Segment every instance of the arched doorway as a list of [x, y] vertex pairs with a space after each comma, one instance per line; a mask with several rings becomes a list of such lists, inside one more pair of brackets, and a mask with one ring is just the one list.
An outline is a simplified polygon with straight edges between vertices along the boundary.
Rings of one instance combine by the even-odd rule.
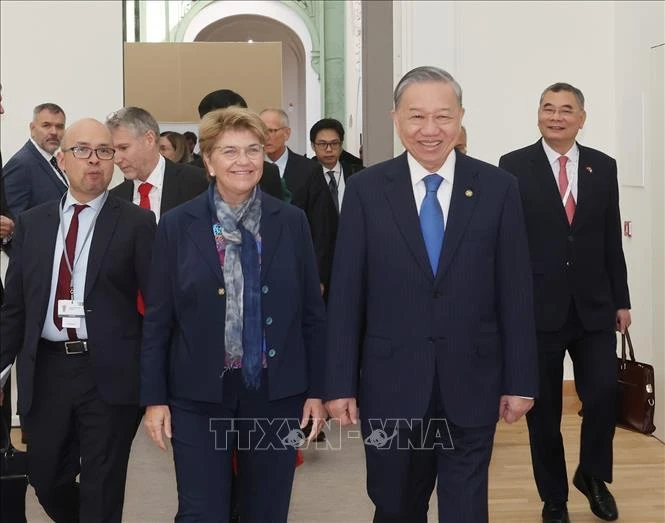
[[[306, 103], [307, 97], [305, 77], [305, 50], [301, 40], [294, 31], [282, 23], [268, 17], [256, 15], [238, 15], [227, 17], [216, 21], [207, 26], [198, 33], [194, 40], [200, 42], [282, 42], [282, 107], [289, 115], [292, 135], [288, 145], [295, 151], [302, 154], [307, 152], [307, 144]], [[263, 108], [253, 108], [258, 111]]]

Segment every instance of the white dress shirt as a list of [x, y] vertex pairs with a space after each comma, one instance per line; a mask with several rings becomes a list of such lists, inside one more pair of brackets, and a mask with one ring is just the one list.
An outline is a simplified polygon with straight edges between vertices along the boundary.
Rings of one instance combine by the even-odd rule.
[[[106, 200], [107, 192], [105, 192], [93, 200], [87, 203], [88, 207], [79, 212], [79, 226], [76, 244], [72, 280], [74, 291], [74, 299], [83, 302], [90, 246], [92, 242], [94, 233], [94, 219]], [[67, 329], [58, 330], [53, 321], [53, 315], [60, 265], [62, 257], [64, 241], [71, 222], [74, 211], [74, 205], [79, 203], [67, 192], [63, 210], [63, 226], [58, 226], [53, 261], [50, 295], [41, 337], [54, 342], [69, 341]], [[87, 328], [85, 318], [82, 318], [81, 324], [77, 331], [77, 337], [84, 340], [88, 339]], [[91, 227], [93, 228], [84, 244], [83, 242]]]
[[426, 187], [423, 180], [426, 175], [433, 174], [438, 174], [444, 178], [438, 189], [437, 196], [443, 213], [444, 221], [444, 228], [447, 222], [450, 205], [455, 172], [456, 158], [456, 154], [454, 150], [449, 153], [445, 162], [439, 170], [435, 173], [428, 171], [409, 153], [407, 153], [408, 162], [415, 201], [418, 213], [419, 214], [424, 199], [426, 195]]
[[566, 172], [569, 185], [571, 189], [571, 194], [576, 204], [578, 200], [578, 189], [577, 176], [579, 164], [579, 148], [575, 142], [569, 151], [562, 155], [554, 150], [542, 138], [541, 142], [551, 167], [557, 185], [560, 191], [559, 180], [560, 165], [559, 160], [559, 156], [566, 156], [568, 159], [566, 163]]
[[[161, 211], [161, 201], [162, 197], [165, 167], [166, 163], [164, 157], [160, 155], [158, 162], [154, 169], [145, 181], [146, 183], [150, 183], [152, 186], [148, 195], [150, 203], [150, 209], [155, 215], [157, 223], [159, 222]], [[140, 194], [138, 191], [139, 186], [143, 183], [138, 179], [133, 180], [134, 187], [133, 204], [140, 205]]]
[[339, 208], [341, 210], [345, 188], [345, 182], [341, 165], [338, 161], [332, 170], [322, 165], [323, 170], [326, 183], [329, 185], [330, 179], [329, 171], [332, 171], [334, 178], [337, 183]]
[[[55, 169], [51, 163], [51, 160], [55, 157], [49, 153], [41, 148], [31, 137], [30, 140], [37, 150], [44, 158], [49, 164], [54, 173], [56, 174], [57, 178], [65, 183], [62, 179], [62, 175]], [[68, 185], [68, 179], [65, 184]]]
[[267, 155], [265, 158], [266, 161], [275, 164], [279, 170], [280, 176], [283, 179], [285, 170], [288, 160], [288, 155], [289, 153], [288, 148], [285, 148], [284, 153], [276, 160], [273, 162]]

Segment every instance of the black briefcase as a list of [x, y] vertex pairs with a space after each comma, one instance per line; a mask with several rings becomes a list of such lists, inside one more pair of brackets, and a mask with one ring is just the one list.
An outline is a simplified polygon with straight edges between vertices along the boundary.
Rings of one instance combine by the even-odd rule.
[[11, 442], [8, 428], [3, 417], [2, 422], [0, 457], [0, 523], [27, 523], [25, 512], [25, 499], [28, 482], [27, 467], [27, 454], [14, 448]]

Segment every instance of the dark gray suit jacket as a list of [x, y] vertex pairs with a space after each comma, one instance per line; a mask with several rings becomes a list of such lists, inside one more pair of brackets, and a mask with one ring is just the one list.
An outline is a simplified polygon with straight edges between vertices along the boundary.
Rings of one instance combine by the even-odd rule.
[[60, 199], [68, 188], [29, 139], [24, 146], [11, 158], [3, 168], [2, 175], [4, 186], [5, 198], [14, 218], [18, 218], [21, 212], [51, 200]]
[[[165, 159], [166, 163], [162, 193], [160, 212], [161, 215], [175, 207], [188, 201], [207, 189], [209, 184], [209, 180], [204, 170], [188, 164], [181, 164]], [[124, 200], [132, 202], [134, 195], [134, 184], [132, 180], [126, 180], [110, 191], [115, 196]]]

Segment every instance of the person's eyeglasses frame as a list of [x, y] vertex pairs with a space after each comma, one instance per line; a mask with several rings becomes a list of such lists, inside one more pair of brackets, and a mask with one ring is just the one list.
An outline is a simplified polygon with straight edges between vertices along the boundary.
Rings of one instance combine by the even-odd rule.
[[[264, 157], [264, 144], [253, 144], [246, 147], [226, 146], [217, 146], [213, 148], [213, 152], [218, 150], [222, 156], [228, 161], [237, 161], [240, 157], [242, 152], [249, 161], [256, 161]], [[257, 148], [254, 152], [250, 149], [255, 147]]]
[[335, 151], [341, 148], [342, 144], [342, 142], [338, 140], [330, 142], [321, 141], [315, 142], [314, 141], [314, 146], [318, 149], [323, 151], [328, 150], [329, 147], [331, 151]]
[[[86, 160], [90, 159], [93, 153], [94, 152], [99, 161], [106, 161], [113, 160], [116, 151], [114, 148], [105, 146], [103, 147], [94, 148], [87, 146], [74, 146], [67, 149], [63, 150], [63, 153], [71, 152], [73, 156], [77, 159]], [[99, 151], [102, 150], [112, 151], [109, 157], [104, 157], [100, 156]], [[87, 156], [85, 152], [85, 151], [87, 151]]]

